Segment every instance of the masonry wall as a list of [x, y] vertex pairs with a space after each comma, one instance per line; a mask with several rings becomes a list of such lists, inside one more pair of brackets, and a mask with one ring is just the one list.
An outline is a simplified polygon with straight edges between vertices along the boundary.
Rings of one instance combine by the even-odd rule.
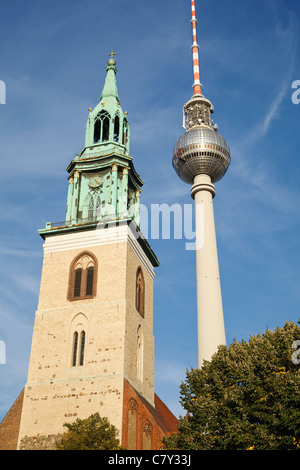
[[[153, 324], [153, 280], [130, 246], [128, 244], [127, 251], [126, 291], [126, 324], [125, 347], [125, 361], [124, 370], [125, 376], [139, 393], [143, 396], [154, 406], [154, 347]], [[139, 267], [142, 267], [145, 286], [145, 300], [144, 317], [136, 310], [135, 299], [136, 273]], [[137, 367], [137, 335], [139, 327], [142, 327], [143, 345], [143, 367], [142, 380], [138, 380], [136, 371]]]
[[0, 424], [0, 450], [16, 450], [17, 446], [19, 431], [20, 421], [23, 403], [24, 391], [23, 389], [19, 396]]
[[[122, 406], [122, 392], [124, 361], [125, 300], [126, 243], [115, 244], [88, 248], [98, 259], [97, 295], [92, 299], [73, 301], [67, 299], [70, 266], [73, 259], [82, 251], [77, 249], [45, 253], [38, 310], [36, 313], [28, 378], [26, 386], [20, 432], [20, 438], [46, 434], [55, 435], [64, 432], [63, 424], [79, 418], [85, 418], [97, 411], [108, 418], [121, 432]], [[72, 367], [72, 350], [74, 325], [81, 324], [86, 334], [84, 366]]]
[[[105, 243], [89, 233], [52, 237], [49, 248], [46, 240], [38, 309], [36, 313], [27, 383], [25, 387], [19, 438], [19, 448], [36, 448], [41, 445], [50, 445], [44, 436], [50, 436], [50, 441], [65, 430], [64, 423], [86, 418], [97, 411], [118, 428], [120, 439], [122, 434], [123, 400], [123, 385], [124, 377], [128, 378], [150, 402], [154, 403], [154, 350], [152, 328], [152, 303], [153, 299], [151, 275], [143, 269], [147, 287], [146, 296], [145, 319], [135, 310], [135, 279], [137, 267], [143, 264], [143, 254], [137, 255], [138, 247], [130, 247], [126, 238], [113, 243]], [[70, 264], [83, 251], [91, 252], [98, 259], [98, 269], [96, 295], [93, 299], [69, 300], [68, 295]], [[77, 325], [81, 326], [86, 333], [84, 366], [72, 367], [72, 350], [73, 334]], [[137, 351], [137, 327], [142, 324], [144, 334], [144, 350], [143, 381], [138, 381], [136, 375]]]

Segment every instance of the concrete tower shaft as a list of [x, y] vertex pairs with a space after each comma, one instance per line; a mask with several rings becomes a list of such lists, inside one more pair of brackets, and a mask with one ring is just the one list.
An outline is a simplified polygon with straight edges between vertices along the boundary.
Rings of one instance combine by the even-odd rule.
[[191, 192], [195, 202], [196, 251], [197, 304], [198, 338], [198, 364], [200, 368], [205, 360], [210, 360], [212, 356], [217, 350], [218, 346], [226, 344], [225, 329], [224, 322], [220, 279], [216, 237], [214, 217], [213, 199], [215, 195], [215, 189], [208, 175], [200, 174], [195, 177]]

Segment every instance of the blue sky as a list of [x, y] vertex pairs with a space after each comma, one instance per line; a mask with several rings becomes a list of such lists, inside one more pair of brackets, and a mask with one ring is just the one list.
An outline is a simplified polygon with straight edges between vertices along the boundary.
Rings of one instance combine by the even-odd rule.
[[[182, 133], [182, 106], [192, 95], [191, 17], [190, 0], [153, 0], [149, 2], [117, 0], [52, 1], [38, 0], [2, 0], [0, 19], [0, 79], [6, 82], [6, 105], [0, 105], [1, 208], [0, 279], [0, 340], [6, 343], [6, 365], [0, 365], [0, 420], [4, 416], [26, 383], [34, 316], [37, 307], [42, 261], [42, 240], [36, 232], [47, 223], [64, 220], [67, 194], [67, 164], [83, 149], [88, 108], [97, 105], [104, 82], [107, 55], [112, 49], [117, 52], [118, 88], [123, 110], [127, 110], [131, 131], [131, 151], [137, 171], [145, 181], [141, 200], [143, 204], [191, 204], [190, 188], [177, 177], [171, 164], [173, 146]], [[213, 102], [215, 109], [214, 119], [231, 149], [232, 163], [224, 179], [217, 183], [214, 205], [227, 344], [282, 325], [287, 321], [297, 321], [300, 316], [300, 238], [299, 234], [300, 172], [300, 106], [292, 103], [292, 82], [300, 79], [299, 39], [300, 5], [298, 0], [196, 0], [203, 94]], [[182, 411], [179, 404], [179, 385], [185, 377], [186, 368], [197, 367], [195, 252], [185, 250], [186, 240], [160, 240], [149, 240], [161, 263], [156, 272], [154, 306], [155, 362], [156, 392], [177, 416]]]

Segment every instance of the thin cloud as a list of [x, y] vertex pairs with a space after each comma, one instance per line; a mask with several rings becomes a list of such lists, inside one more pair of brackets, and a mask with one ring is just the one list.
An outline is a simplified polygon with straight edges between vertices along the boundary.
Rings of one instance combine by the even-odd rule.
[[294, 69], [295, 57], [295, 51], [291, 55], [290, 64], [286, 78], [283, 81], [282, 85], [279, 90], [274, 91], [275, 96], [272, 101], [263, 118], [259, 124], [250, 132], [248, 136], [245, 140], [243, 146], [246, 143], [247, 146], [252, 145], [256, 143], [267, 135], [268, 132], [273, 121], [280, 118], [280, 108], [291, 87], [291, 82]]

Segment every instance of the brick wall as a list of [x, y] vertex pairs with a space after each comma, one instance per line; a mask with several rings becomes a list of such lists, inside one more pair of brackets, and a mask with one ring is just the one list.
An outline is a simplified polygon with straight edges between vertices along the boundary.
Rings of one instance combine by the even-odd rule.
[[20, 422], [22, 408], [23, 404], [24, 391], [23, 389], [21, 393], [3, 420], [0, 424], [0, 450], [16, 450], [17, 448], [18, 439]]
[[[122, 439], [122, 445], [128, 449], [133, 449], [132, 443], [135, 443], [136, 450], [158, 450], [163, 448], [162, 440], [165, 435], [178, 432], [177, 429], [178, 420], [176, 418], [162, 401], [155, 395], [155, 408], [137, 392], [130, 384], [127, 380], [124, 380], [123, 424]], [[134, 407], [134, 416], [135, 424], [131, 415], [133, 411]]]

